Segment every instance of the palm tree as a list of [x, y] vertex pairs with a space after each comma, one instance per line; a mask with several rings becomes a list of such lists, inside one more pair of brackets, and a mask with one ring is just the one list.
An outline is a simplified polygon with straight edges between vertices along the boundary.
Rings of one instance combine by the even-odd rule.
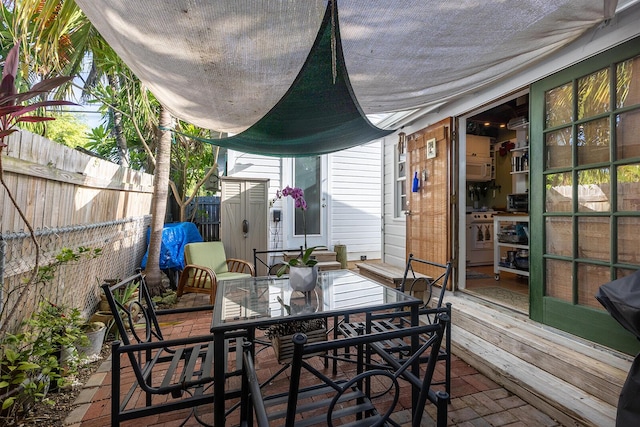
[[[160, 127], [156, 160], [156, 168], [154, 176], [154, 190], [152, 202], [152, 212], [154, 213], [152, 223], [150, 241], [162, 242], [162, 233], [164, 226], [164, 219], [168, 197], [170, 163], [171, 143], [172, 136], [170, 130], [172, 118], [169, 112], [161, 105], [159, 123]], [[161, 244], [152, 246], [150, 242], [149, 248], [148, 259], [146, 269], [148, 286], [152, 295], [158, 295], [162, 293], [161, 280], [161, 272], [159, 266]]]

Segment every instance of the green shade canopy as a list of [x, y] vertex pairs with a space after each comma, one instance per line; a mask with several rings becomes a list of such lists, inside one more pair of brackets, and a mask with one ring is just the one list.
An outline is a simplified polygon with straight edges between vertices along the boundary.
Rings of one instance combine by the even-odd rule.
[[249, 128], [238, 135], [222, 139], [199, 139], [206, 142], [243, 152], [263, 155], [296, 157], [324, 154], [346, 149], [378, 139], [394, 131], [380, 129], [371, 124], [359, 106], [350, 83], [343, 56], [337, 13], [337, 7], [331, 0], [327, 6], [318, 35], [300, 72], [290, 88], [277, 104], [263, 117]]

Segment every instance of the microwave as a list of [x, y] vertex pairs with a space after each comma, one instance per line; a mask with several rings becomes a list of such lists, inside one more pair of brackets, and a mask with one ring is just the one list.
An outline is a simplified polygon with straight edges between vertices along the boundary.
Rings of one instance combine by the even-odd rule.
[[492, 159], [489, 157], [467, 156], [466, 173], [466, 181], [484, 182], [489, 181], [493, 178], [492, 175]]
[[528, 212], [529, 210], [528, 204], [529, 204], [529, 193], [516, 193], [507, 195], [507, 211], [512, 212]]

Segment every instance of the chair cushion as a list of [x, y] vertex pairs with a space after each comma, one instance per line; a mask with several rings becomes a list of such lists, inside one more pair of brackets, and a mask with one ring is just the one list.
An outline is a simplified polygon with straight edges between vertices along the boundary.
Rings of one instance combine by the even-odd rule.
[[242, 278], [251, 277], [251, 274], [245, 273], [231, 272], [227, 272], [225, 273], [219, 273], [221, 274], [216, 273], [216, 276], [218, 281], [225, 280], [229, 280]]
[[208, 242], [190, 243], [185, 246], [185, 258], [186, 264], [193, 264], [207, 267], [214, 271], [220, 280], [219, 274], [228, 272], [224, 247], [222, 242], [217, 241], [215, 242]]

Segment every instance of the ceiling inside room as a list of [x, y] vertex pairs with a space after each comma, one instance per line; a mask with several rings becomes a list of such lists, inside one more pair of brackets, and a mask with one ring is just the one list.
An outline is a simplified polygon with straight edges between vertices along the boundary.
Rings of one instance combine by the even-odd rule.
[[[111, 46], [174, 116], [203, 128], [232, 133], [242, 132], [257, 122], [276, 105], [294, 82], [314, 42], [327, 6], [327, 0], [76, 0], [78, 4]], [[346, 69], [355, 98], [366, 115], [383, 114], [429, 108], [469, 95], [533, 64], [579, 37], [637, 0], [526, 0], [511, 2], [503, 0], [461, 0], [456, 2], [425, 0], [390, 1], [386, 0], [339, 0], [337, 13]]]

